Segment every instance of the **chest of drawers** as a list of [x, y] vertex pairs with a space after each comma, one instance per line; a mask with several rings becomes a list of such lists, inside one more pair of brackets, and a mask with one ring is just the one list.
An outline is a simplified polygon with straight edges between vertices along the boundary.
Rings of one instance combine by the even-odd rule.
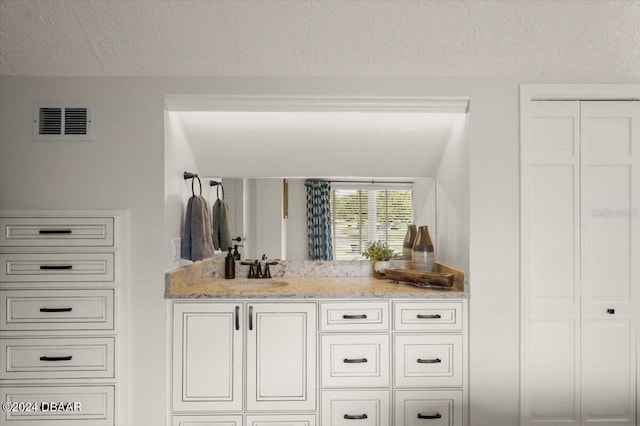
[[121, 263], [126, 260], [126, 249], [119, 234], [126, 225], [126, 212], [3, 212], [0, 216], [0, 368], [1, 400], [17, 408], [1, 412], [2, 421], [20, 426], [48, 424], [53, 425], [112, 426], [126, 423], [125, 403], [119, 403], [126, 392], [126, 376], [119, 361], [126, 349], [126, 341], [120, 326], [126, 316], [126, 281]]

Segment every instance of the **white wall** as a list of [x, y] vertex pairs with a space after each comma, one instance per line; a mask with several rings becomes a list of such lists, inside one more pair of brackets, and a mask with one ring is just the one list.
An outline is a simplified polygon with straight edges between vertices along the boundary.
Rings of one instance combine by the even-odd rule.
[[[181, 123], [172, 112], [165, 111], [164, 160], [164, 194], [165, 198], [164, 209], [165, 218], [164, 229], [164, 250], [166, 270], [172, 269], [192, 262], [187, 260], [171, 261], [171, 240], [175, 238], [181, 238], [185, 216], [187, 202], [192, 193], [191, 180], [179, 179], [185, 171], [199, 173], [190, 147], [183, 130]], [[199, 185], [194, 181], [195, 192], [199, 193]], [[203, 184], [203, 195], [207, 188]]]
[[[470, 360], [471, 418], [473, 426], [518, 425], [519, 395], [519, 113], [519, 82], [538, 83], [546, 81], [524, 77], [498, 78], [176, 78], [26, 78], [0, 77], [0, 207], [4, 209], [128, 209], [131, 213], [131, 359], [130, 426], [162, 425], [166, 411], [164, 270], [166, 257], [164, 239], [164, 93], [177, 93], [350, 95], [355, 96], [470, 96], [471, 114], [469, 124], [470, 237], [471, 309]], [[32, 102], [60, 100], [92, 101], [95, 105], [95, 138], [93, 142], [35, 143], [31, 135]], [[612, 79], [582, 78], [575, 82], [617, 82]], [[640, 82], [637, 77], [626, 82]]]
[[454, 126], [446, 149], [436, 175], [436, 216], [437, 220], [436, 259], [440, 261], [467, 271], [469, 270], [469, 154], [468, 125], [468, 116], [461, 117]]
[[[124, 284], [130, 295], [130, 357], [129, 361], [130, 383], [130, 425], [161, 425], [163, 421], [165, 378], [164, 280], [165, 256], [163, 233], [164, 227], [164, 163], [163, 159], [164, 117], [162, 92], [144, 81], [100, 79], [37, 79], [1, 77], [0, 82], [0, 204], [3, 209], [121, 209], [130, 211], [130, 277]], [[88, 101], [94, 103], [94, 140], [78, 142], [33, 142], [31, 131], [32, 104], [41, 101]]]

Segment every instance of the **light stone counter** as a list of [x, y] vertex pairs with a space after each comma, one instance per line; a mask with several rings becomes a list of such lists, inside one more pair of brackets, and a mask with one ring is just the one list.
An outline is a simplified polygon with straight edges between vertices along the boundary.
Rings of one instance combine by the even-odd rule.
[[166, 287], [165, 298], [176, 299], [216, 299], [247, 298], [468, 298], [470, 293], [463, 288], [454, 288], [445, 290], [435, 289], [424, 289], [406, 284], [397, 284], [390, 280], [376, 278], [372, 276], [276, 276], [271, 279], [248, 279], [243, 276], [228, 280], [222, 278], [216, 273], [211, 274], [211, 263], [198, 263], [166, 273]]

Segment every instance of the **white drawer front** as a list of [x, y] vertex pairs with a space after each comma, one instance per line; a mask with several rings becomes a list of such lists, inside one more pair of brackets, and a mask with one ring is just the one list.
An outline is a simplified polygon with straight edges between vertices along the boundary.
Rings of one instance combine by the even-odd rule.
[[114, 253], [97, 253], [93, 254], [75, 253], [64, 253], [62, 254], [0, 254], [0, 261], [1, 267], [0, 272], [0, 281], [5, 282], [114, 282]]
[[[115, 425], [114, 416], [114, 386], [54, 386], [20, 387], [0, 387], [0, 400], [17, 406], [22, 402], [24, 407], [35, 402], [39, 407], [38, 411], [11, 410], [2, 412], [2, 424], [13, 424], [21, 426], [70, 426], [75, 424], [85, 426], [111, 426]], [[53, 405], [64, 403], [63, 407]]]
[[246, 426], [316, 426], [316, 419], [315, 415], [293, 414], [281, 414], [279, 415], [247, 415], [246, 420]]
[[394, 329], [401, 331], [423, 330], [428, 331], [443, 331], [462, 330], [463, 325], [462, 320], [462, 302], [396, 302], [394, 306]]
[[340, 335], [323, 335], [321, 339], [322, 351], [322, 364], [321, 368], [322, 386], [331, 387], [386, 386], [390, 384], [389, 364], [390, 360], [389, 335], [362, 335], [342, 334]]
[[11, 217], [0, 218], [0, 227], [2, 231], [0, 238], [0, 246], [11, 247], [80, 247], [114, 247], [114, 218], [110, 217], [83, 218], [55, 217], [20, 218]]
[[106, 290], [0, 290], [0, 330], [4, 331], [55, 330], [114, 330], [114, 289]]
[[453, 390], [451, 391], [396, 391], [394, 396], [395, 412], [395, 425], [414, 426], [462, 426], [463, 422], [462, 415], [463, 405], [462, 403], [463, 399], [462, 390]]
[[416, 386], [420, 387], [441, 386], [462, 386], [463, 380], [462, 368], [463, 364], [462, 352], [463, 350], [462, 335], [453, 335], [444, 334], [440, 335], [394, 335], [395, 364], [395, 386]]
[[180, 415], [172, 417], [172, 426], [242, 426], [243, 424], [241, 415], [229, 416], [218, 416], [196, 415]]
[[322, 407], [321, 422], [322, 426], [386, 426], [390, 424], [390, 413], [389, 392], [380, 390], [363, 391], [361, 390], [340, 390], [336, 391], [322, 391]]
[[95, 378], [114, 378], [114, 366], [115, 342], [113, 337], [107, 338], [48, 338], [28, 339], [14, 338], [0, 340], [0, 362], [2, 366], [0, 373], [0, 379], [4, 380], [23, 379], [70, 379]]
[[320, 304], [321, 326], [321, 330], [326, 331], [378, 330], [389, 330], [389, 304], [386, 302], [323, 302]]

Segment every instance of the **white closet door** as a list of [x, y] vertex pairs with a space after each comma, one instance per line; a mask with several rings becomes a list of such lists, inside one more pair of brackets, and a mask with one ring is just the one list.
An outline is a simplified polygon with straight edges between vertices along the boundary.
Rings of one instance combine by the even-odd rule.
[[526, 424], [534, 425], [551, 424], [576, 425], [580, 423], [580, 322], [579, 266], [580, 252], [579, 242], [580, 134], [580, 103], [576, 101], [541, 102], [532, 103], [530, 117], [522, 123], [525, 136], [522, 147], [522, 234], [523, 314], [526, 319], [523, 324], [523, 417]]
[[582, 152], [581, 171], [581, 211], [582, 349], [582, 424], [599, 424], [634, 425], [636, 416], [636, 336], [639, 278], [637, 265], [640, 261], [639, 236], [640, 177], [639, 173], [640, 127], [639, 102], [581, 102], [581, 148]]

